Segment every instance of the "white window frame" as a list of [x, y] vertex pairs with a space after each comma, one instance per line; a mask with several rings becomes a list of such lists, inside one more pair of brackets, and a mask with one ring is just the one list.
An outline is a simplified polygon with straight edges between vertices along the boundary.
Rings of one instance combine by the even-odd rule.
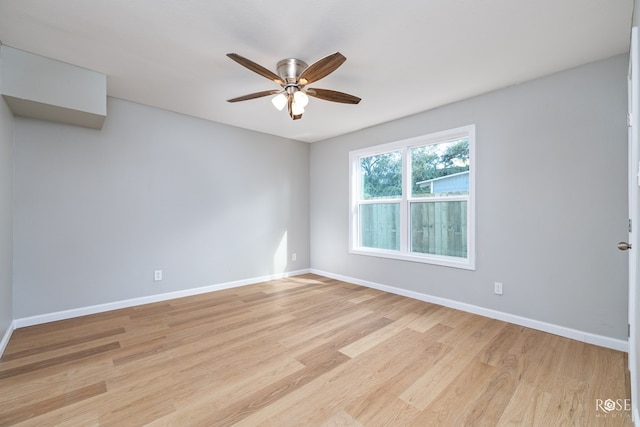
[[[475, 270], [475, 216], [475, 124], [461, 127], [357, 150], [349, 152], [350, 201], [349, 226], [349, 253], [432, 264], [471, 270]], [[424, 198], [411, 198], [411, 180], [409, 156], [410, 150], [415, 147], [435, 144], [458, 140], [467, 137], [469, 141], [469, 196], [428, 197], [429, 202], [467, 200], [467, 258], [410, 252], [410, 203], [416, 201], [424, 201]], [[360, 200], [361, 184], [361, 175], [360, 158], [386, 153], [392, 151], [402, 151], [402, 194], [401, 198], [366, 200]], [[400, 251], [387, 250], [360, 246], [359, 205], [373, 203], [397, 203], [400, 202]]]

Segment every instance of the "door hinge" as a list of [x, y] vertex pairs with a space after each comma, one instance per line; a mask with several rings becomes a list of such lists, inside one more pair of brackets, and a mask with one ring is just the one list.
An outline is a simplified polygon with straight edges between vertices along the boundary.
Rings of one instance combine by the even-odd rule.
[[630, 324], [628, 324], [628, 337], [630, 338], [631, 333], [630, 332]]
[[630, 127], [632, 126], [632, 115], [631, 113], [627, 113], [627, 126]]
[[628, 222], [628, 232], [631, 233], [632, 231], [632, 219], [629, 219]]

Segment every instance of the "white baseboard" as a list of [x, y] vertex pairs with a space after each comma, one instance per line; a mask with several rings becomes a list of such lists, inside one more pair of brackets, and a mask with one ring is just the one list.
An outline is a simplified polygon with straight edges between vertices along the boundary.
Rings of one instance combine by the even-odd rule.
[[2, 356], [7, 346], [11, 336], [14, 330], [16, 329], [15, 320], [10, 323], [10, 324], [8, 328], [0, 341], [0, 359]]
[[159, 294], [119, 301], [85, 307], [50, 313], [17, 319], [13, 323], [14, 329], [24, 327], [93, 314], [124, 308], [174, 299], [227, 289], [279, 279], [309, 273], [310, 269], [304, 269], [291, 272], [258, 277], [223, 283], [201, 287]]
[[467, 312], [523, 326], [599, 346], [625, 352], [629, 351], [628, 341], [608, 337], [577, 330], [545, 322], [519, 316], [449, 299], [429, 295], [381, 284], [319, 270], [311, 268], [310, 272], [319, 275], [395, 294], [456, 309]]

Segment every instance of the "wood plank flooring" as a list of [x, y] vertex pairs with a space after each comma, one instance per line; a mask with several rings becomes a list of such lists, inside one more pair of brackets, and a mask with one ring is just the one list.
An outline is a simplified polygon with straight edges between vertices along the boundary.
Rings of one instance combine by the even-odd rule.
[[140, 425], [163, 426], [471, 426], [632, 425], [629, 411], [615, 409], [607, 412], [606, 400], [621, 403], [630, 398], [626, 354], [499, 321], [311, 274], [15, 330], [0, 362], [0, 426], [130, 426]]

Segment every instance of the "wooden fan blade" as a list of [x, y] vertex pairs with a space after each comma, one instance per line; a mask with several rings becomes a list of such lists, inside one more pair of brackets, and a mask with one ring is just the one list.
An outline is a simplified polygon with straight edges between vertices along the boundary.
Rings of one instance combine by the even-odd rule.
[[302, 118], [302, 114], [296, 115], [293, 114], [293, 97], [289, 95], [287, 105], [289, 114], [292, 119], [295, 120], [300, 119]]
[[280, 90], [271, 90], [269, 91], [264, 91], [250, 94], [231, 99], [227, 100], [227, 102], [232, 102], [230, 103], [236, 102], [254, 99], [279, 93], [282, 91]]
[[346, 93], [325, 89], [310, 88], [306, 89], [306, 93], [311, 96], [321, 99], [329, 101], [350, 104], [358, 104], [361, 100], [361, 98]]
[[336, 52], [317, 61], [309, 66], [300, 75], [298, 81], [301, 85], [305, 85], [321, 79], [334, 71], [347, 60], [340, 52]]
[[258, 74], [271, 80], [277, 84], [282, 85], [284, 84], [280, 77], [271, 71], [254, 62], [235, 53], [228, 53], [227, 56], [241, 65]]

